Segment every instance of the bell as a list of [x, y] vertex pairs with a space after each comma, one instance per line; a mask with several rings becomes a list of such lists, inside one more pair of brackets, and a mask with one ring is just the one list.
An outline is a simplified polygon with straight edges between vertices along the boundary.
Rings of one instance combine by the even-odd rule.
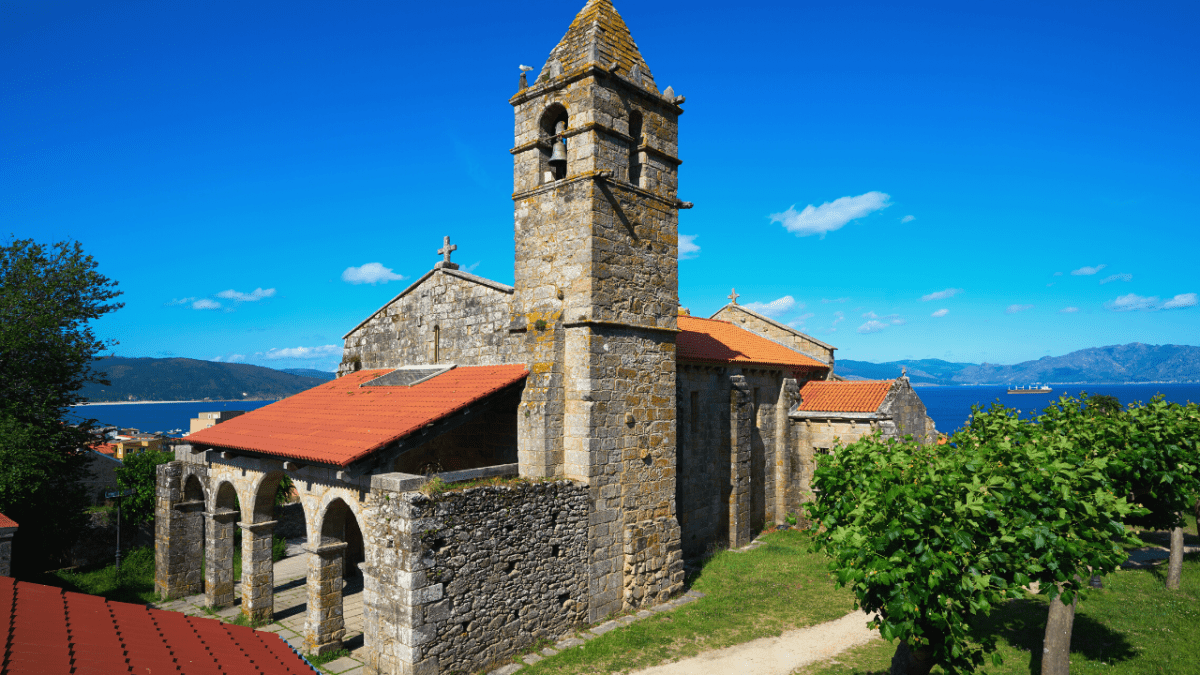
[[566, 123], [560, 120], [555, 127], [555, 137], [553, 141], [552, 153], [549, 162], [550, 167], [556, 170], [565, 170], [567, 161], [566, 148], [566, 142], [562, 135], [566, 129]]
[[564, 140], [556, 140], [553, 145], [552, 153], [549, 162], [550, 167], [556, 169], [565, 169], [567, 161], [566, 146]]

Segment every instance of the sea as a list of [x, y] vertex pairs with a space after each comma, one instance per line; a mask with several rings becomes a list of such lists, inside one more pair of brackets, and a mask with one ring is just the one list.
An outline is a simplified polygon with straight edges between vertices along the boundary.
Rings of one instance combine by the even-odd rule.
[[145, 433], [160, 433], [177, 438], [190, 430], [190, 419], [198, 417], [200, 412], [211, 412], [236, 410], [245, 411], [254, 410], [275, 402], [273, 399], [252, 401], [208, 401], [152, 402], [77, 405], [72, 408], [69, 417], [79, 421], [86, 419], [95, 419], [103, 426], [111, 425], [123, 428], [133, 428]]
[[1107, 395], [1115, 397], [1124, 405], [1136, 402], [1147, 402], [1160, 392], [1167, 401], [1181, 403], [1200, 402], [1200, 383], [1164, 384], [1113, 384], [1071, 385], [1051, 384], [1052, 391], [1043, 393], [1008, 394], [1005, 385], [953, 386], [918, 386], [914, 388], [926, 406], [928, 415], [934, 420], [937, 430], [944, 433], [952, 433], [964, 425], [974, 405], [981, 405], [985, 408], [998, 401], [1006, 407], [1020, 410], [1022, 417], [1028, 418], [1037, 415], [1046, 407], [1063, 396], [1077, 397], [1084, 392], [1090, 395]]
[[[1064, 394], [1077, 397], [1082, 392], [1115, 396], [1122, 404], [1147, 401], [1160, 392], [1168, 401], [1181, 403], [1200, 402], [1200, 383], [1184, 384], [1141, 384], [1055, 385], [1050, 393], [1006, 394], [1006, 386], [917, 386], [916, 390], [939, 431], [951, 433], [965, 423], [973, 405], [987, 406], [997, 401], [1008, 407], [1021, 410], [1023, 418], [1033, 416]], [[233, 410], [254, 410], [275, 401], [245, 401], [191, 402], [158, 402], [80, 405], [73, 408], [71, 413], [76, 419], [94, 418], [102, 424], [137, 429], [143, 432], [160, 432], [175, 436], [189, 429], [190, 420], [202, 412]]]

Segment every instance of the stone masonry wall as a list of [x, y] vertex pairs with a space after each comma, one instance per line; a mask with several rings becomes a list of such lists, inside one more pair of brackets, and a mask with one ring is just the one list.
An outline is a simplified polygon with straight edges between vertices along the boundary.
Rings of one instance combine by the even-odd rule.
[[[726, 305], [710, 318], [728, 321], [745, 329], [789, 347], [828, 365], [832, 369], [835, 363], [834, 348], [792, 329], [786, 328], [739, 305]], [[825, 373], [812, 373], [811, 375], [824, 379]]]
[[520, 361], [512, 358], [507, 328], [511, 293], [501, 289], [507, 287], [454, 270], [437, 269], [380, 310], [346, 337], [339, 375], [359, 369], [391, 368], [434, 363], [434, 340], [438, 337], [438, 362], [466, 365], [487, 365]]
[[926, 407], [910, 384], [907, 378], [899, 378], [880, 408], [881, 413], [892, 419], [895, 423], [897, 437], [902, 438], [908, 434], [918, 441], [928, 443], [936, 440], [937, 434], [932, 419], [928, 417]]
[[373, 489], [365, 517], [368, 558], [364, 566], [364, 631], [378, 636], [377, 648], [368, 647], [367, 673], [389, 674], [477, 672], [501, 661], [541, 638], [555, 638], [588, 619], [588, 487], [567, 481], [472, 488], [428, 497], [420, 493]]

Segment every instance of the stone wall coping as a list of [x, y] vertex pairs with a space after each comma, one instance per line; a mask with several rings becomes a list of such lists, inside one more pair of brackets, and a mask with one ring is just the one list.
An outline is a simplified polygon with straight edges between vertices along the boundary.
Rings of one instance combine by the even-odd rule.
[[235, 515], [240, 515], [239, 510], [228, 508], [220, 508], [214, 511], [206, 511], [202, 514], [209, 517], [219, 517]]
[[668, 108], [680, 116], [684, 112], [681, 106], [672, 99], [669, 99], [660, 92], [652, 92], [630, 81], [598, 63], [593, 61], [569, 73], [547, 79], [541, 77], [532, 85], [520, 90], [509, 99], [510, 104], [515, 107], [527, 101], [541, 97], [551, 92], [562, 89], [575, 82], [594, 75], [599, 79], [610, 78], [632, 92], [656, 104]]
[[792, 411], [787, 414], [792, 419], [799, 419], [836, 420], [840, 419], [851, 420], [865, 420], [876, 421], [891, 420], [890, 416], [880, 414], [876, 412], [849, 412], [827, 411]]
[[273, 526], [278, 522], [275, 520], [268, 521], [264, 521], [252, 523], [243, 522], [238, 520], [237, 525], [243, 529], [253, 530], [265, 528], [269, 526]]
[[180, 501], [174, 504], [174, 509], [180, 510], [197, 506], [204, 506], [205, 504], [204, 500], [200, 499], [201, 500], [196, 500]]
[[311, 546], [307, 544], [301, 546], [301, 550], [307, 553], [319, 554], [328, 554], [342, 551], [348, 547], [348, 542], [333, 542], [331, 543], [323, 543], [317, 546]]
[[514, 476], [519, 474], [519, 465], [514, 463], [456, 471], [439, 473], [432, 476], [425, 476], [396, 472], [371, 475], [371, 489], [395, 492], [407, 492], [417, 490], [434, 477], [438, 478], [447, 483], [460, 482], [485, 478]]
[[17, 531], [19, 527], [0, 527], [0, 539], [11, 538]]
[[[835, 352], [838, 348], [823, 342], [791, 327], [781, 323], [763, 315], [748, 309], [745, 306], [731, 303], [724, 306], [708, 318], [714, 319], [723, 311], [730, 309], [737, 309], [789, 333], [796, 335]], [[796, 348], [786, 345], [782, 345], [794, 350]], [[768, 339], [772, 339], [765, 336]]]
[[513, 294], [516, 290], [510, 286], [459, 270], [435, 267], [426, 273], [390, 300], [345, 334], [342, 339], [347, 339], [354, 333], [372, 320], [389, 306], [414, 290], [436, 273], [440, 273], [476, 283], [507, 294]]

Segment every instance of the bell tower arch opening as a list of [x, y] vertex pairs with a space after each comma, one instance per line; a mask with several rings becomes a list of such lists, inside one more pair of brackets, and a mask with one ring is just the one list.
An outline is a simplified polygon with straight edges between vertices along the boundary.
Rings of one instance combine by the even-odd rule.
[[568, 128], [569, 118], [567, 109], [561, 103], [551, 103], [542, 114], [539, 125], [540, 151], [539, 174], [541, 183], [548, 183], [566, 178], [567, 174], [568, 161], [566, 132]]

